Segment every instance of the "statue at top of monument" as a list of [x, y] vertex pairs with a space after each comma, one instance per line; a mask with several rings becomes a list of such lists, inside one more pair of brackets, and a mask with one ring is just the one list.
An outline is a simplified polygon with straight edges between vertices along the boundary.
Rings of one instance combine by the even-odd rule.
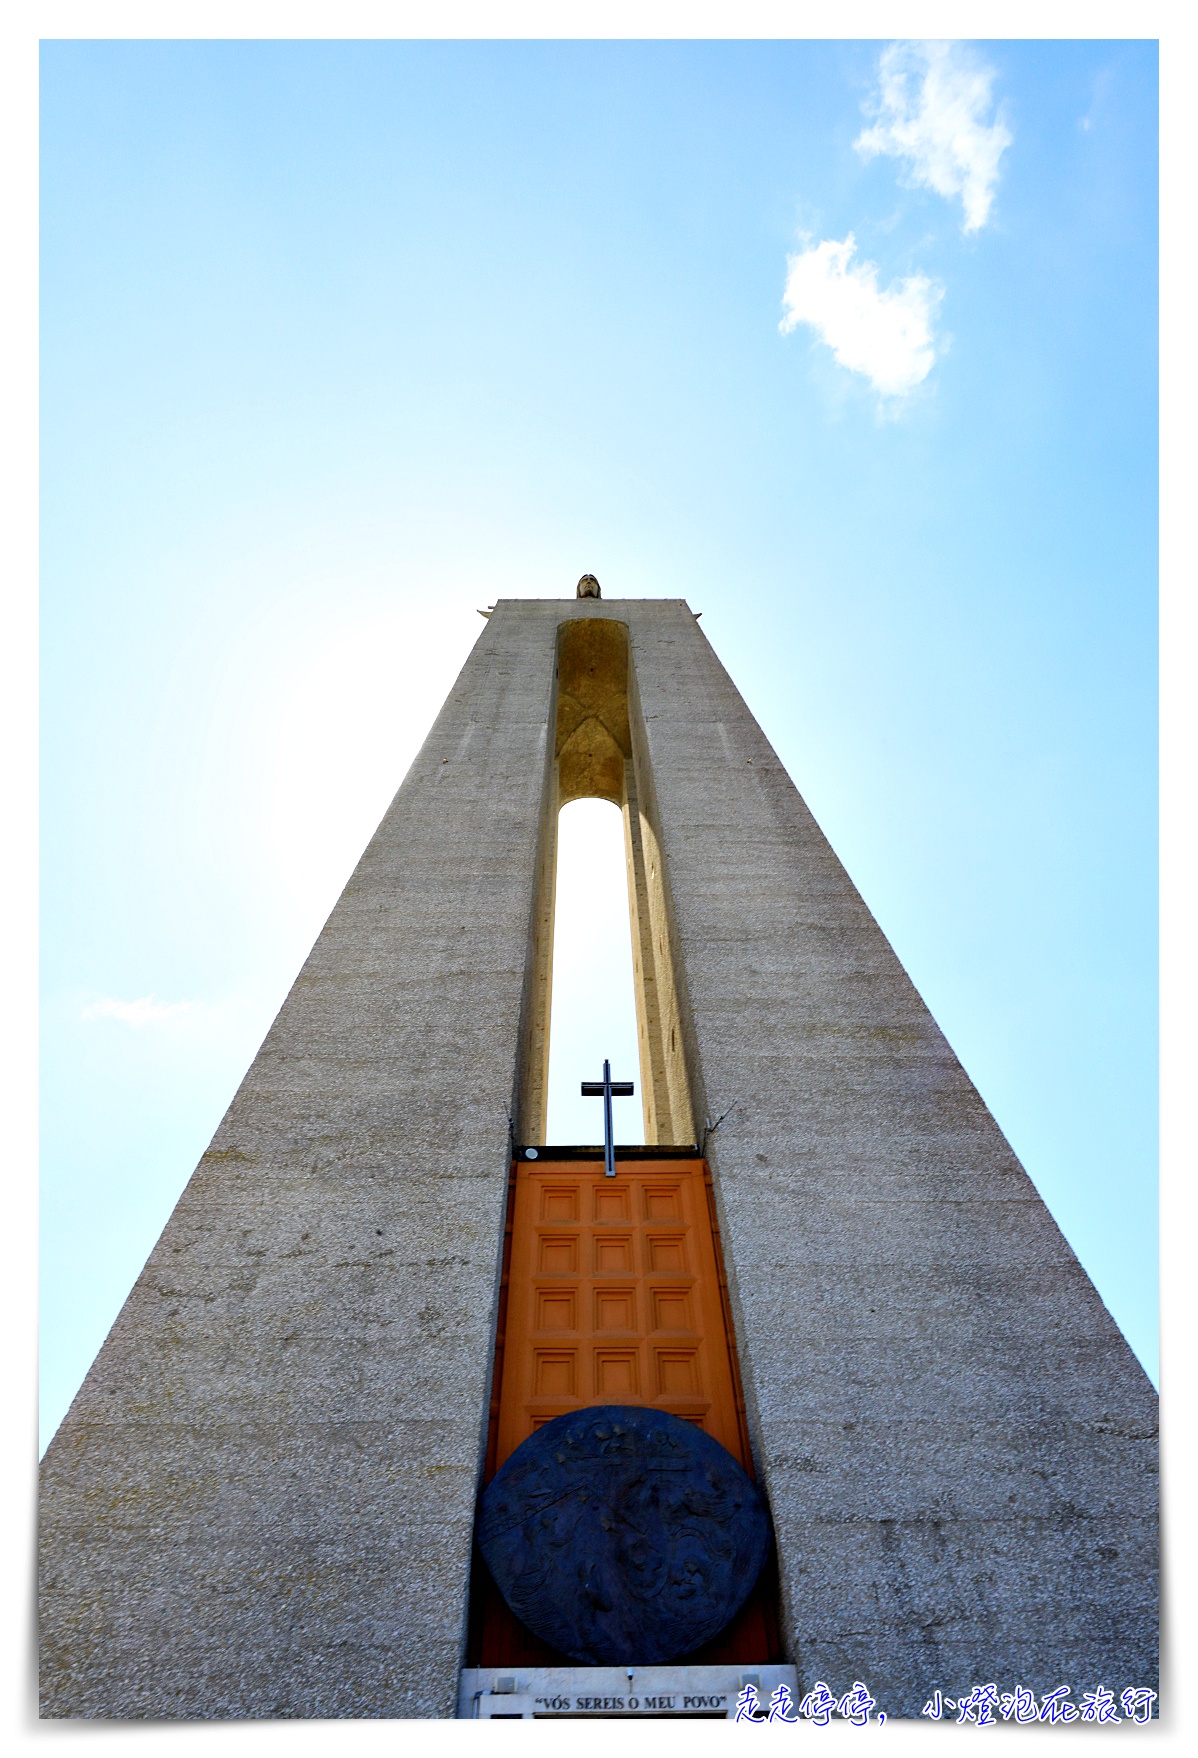
[[593, 574], [587, 573], [579, 579], [576, 590], [576, 597], [581, 598], [601, 598], [600, 582]]

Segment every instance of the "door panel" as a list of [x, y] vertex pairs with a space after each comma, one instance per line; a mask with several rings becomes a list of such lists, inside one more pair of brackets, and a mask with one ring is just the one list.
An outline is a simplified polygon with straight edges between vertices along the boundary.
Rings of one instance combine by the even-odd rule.
[[[702, 1159], [617, 1161], [617, 1178], [606, 1180], [601, 1161], [517, 1161], [513, 1168], [485, 1479], [535, 1429], [565, 1411], [607, 1401], [655, 1405], [702, 1425], [753, 1474], [726, 1313], [726, 1296], [706, 1169]], [[510, 1611], [476, 1550], [467, 1663], [514, 1667], [576, 1664], [532, 1635]], [[777, 1627], [773, 1557], [733, 1623], [688, 1659], [689, 1664], [764, 1663], [783, 1658]]]
[[600, 1403], [650, 1404], [702, 1426], [751, 1472], [725, 1318], [721, 1273], [701, 1158], [619, 1162], [615, 1179], [605, 1178], [601, 1161], [517, 1163], [494, 1470], [542, 1423], [567, 1411]]

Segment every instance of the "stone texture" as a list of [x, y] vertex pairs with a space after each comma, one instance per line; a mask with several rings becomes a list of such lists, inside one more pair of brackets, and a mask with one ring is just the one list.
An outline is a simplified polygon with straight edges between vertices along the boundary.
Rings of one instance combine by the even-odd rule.
[[548, 994], [545, 876], [553, 800], [554, 651], [559, 623], [579, 615], [624, 620], [630, 631], [636, 795], [665, 887], [654, 914], [666, 1017], [684, 1039], [668, 1077], [698, 1118], [735, 1107], [709, 1144], [756, 1459], [778, 1533], [784, 1621], [800, 1684], [866, 1682], [891, 1714], [917, 1714], [930, 1688], [1155, 1685], [1155, 1397], [1142, 1371], [682, 601], [501, 601], [279, 1015], [49, 1451], [42, 1481], [43, 1714], [87, 1717], [452, 1716], [463, 1649], [471, 1529], [484, 1440], [508, 1158], [507, 1106], [518, 1103]]

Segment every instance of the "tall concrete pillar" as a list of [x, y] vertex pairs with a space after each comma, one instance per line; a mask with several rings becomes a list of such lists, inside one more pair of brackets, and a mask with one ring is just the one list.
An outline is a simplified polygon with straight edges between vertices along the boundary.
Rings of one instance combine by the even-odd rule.
[[510, 1140], [543, 1141], [557, 806], [592, 791], [625, 811], [648, 1140], [683, 1143], [732, 1105], [708, 1142], [754, 1450], [778, 1536], [783, 1628], [801, 1679], [844, 1691], [861, 1678], [893, 1714], [918, 1714], [928, 1688], [1155, 1685], [1155, 1397], [1142, 1371], [682, 601], [501, 601], [323, 932], [45, 1458], [42, 1487], [43, 1713], [97, 1717], [450, 1716], [463, 1654], [471, 1533], [485, 1439]]
[[934, 1686], [955, 1697], [989, 1681], [1043, 1692], [1156, 1684], [1157, 1575], [1156, 1395], [1133, 1354], [693, 618], [679, 604], [634, 622], [633, 657], [667, 872], [698, 1114], [728, 1117], [708, 1142], [754, 1444], [769, 1493], [778, 1540], [785, 1622], [801, 1681], [822, 1678], [840, 1693], [861, 1678], [893, 1714], [918, 1715]]

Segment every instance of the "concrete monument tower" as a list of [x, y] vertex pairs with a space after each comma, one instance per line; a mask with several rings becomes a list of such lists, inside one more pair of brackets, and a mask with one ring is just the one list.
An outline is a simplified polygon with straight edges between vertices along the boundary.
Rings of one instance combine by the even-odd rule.
[[[538, 1650], [501, 1628], [473, 1535], [483, 1484], [552, 1419], [583, 1427], [610, 1405], [699, 1431], [750, 1475], [773, 1528], [774, 1560], [758, 1581], [759, 1634], [726, 1636], [722, 1665], [793, 1668], [797, 1698], [821, 1680], [835, 1698], [861, 1680], [889, 1715], [918, 1716], [933, 1692], [1094, 1690], [1156, 1685], [1156, 1399], [1144, 1374], [683, 601], [606, 601], [589, 575], [573, 600], [501, 600], [310, 955], [47, 1454], [42, 1471], [42, 1713], [59, 1718], [445, 1717], [457, 1714], [463, 1670], [505, 1661], [517, 1694], [535, 1689]], [[624, 811], [647, 1147], [615, 1151], [616, 1166], [544, 1142], [557, 811], [589, 794]]]

